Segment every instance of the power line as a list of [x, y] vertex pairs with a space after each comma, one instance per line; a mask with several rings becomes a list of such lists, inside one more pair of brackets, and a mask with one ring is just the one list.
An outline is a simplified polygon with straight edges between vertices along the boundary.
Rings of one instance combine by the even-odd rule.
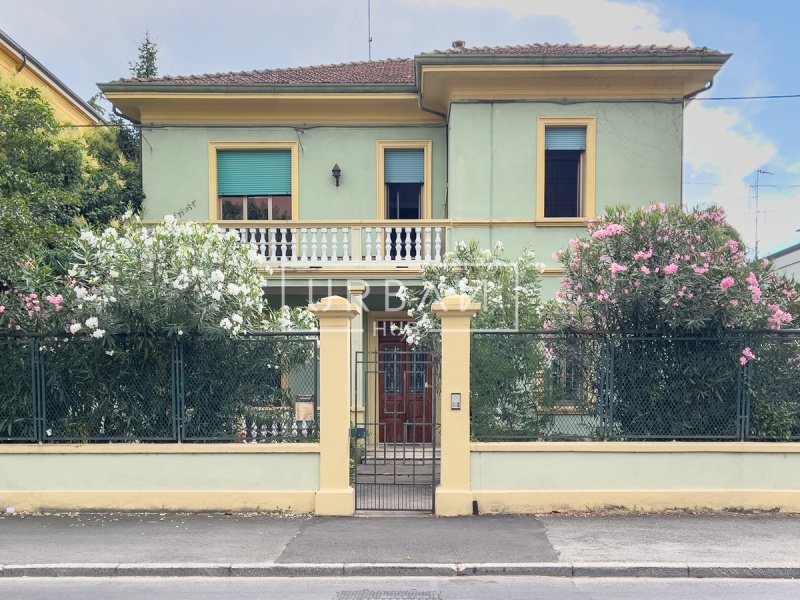
[[721, 101], [742, 100], [763, 100], [800, 98], [800, 94], [783, 94], [781, 95], [772, 95], [750, 96], [741, 96], [719, 97], [696, 97], [692, 99], [695, 101], [716, 101], [723, 100]]

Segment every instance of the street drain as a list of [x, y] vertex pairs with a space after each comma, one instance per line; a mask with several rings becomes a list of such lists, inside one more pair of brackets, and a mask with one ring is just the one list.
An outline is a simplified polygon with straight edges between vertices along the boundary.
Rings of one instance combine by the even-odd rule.
[[436, 591], [419, 591], [415, 590], [405, 591], [360, 590], [356, 591], [343, 591], [337, 592], [336, 600], [442, 600], [442, 596], [440, 592]]

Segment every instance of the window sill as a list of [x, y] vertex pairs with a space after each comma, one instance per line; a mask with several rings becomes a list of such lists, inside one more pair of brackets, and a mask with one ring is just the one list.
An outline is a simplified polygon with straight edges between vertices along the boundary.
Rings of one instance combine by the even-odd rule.
[[549, 218], [537, 219], [535, 223], [537, 227], [585, 227], [588, 222], [588, 217], [579, 217], [577, 218]]

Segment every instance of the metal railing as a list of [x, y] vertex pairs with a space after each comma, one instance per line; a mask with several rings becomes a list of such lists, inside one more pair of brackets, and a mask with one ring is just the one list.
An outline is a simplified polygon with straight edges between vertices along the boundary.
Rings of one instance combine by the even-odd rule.
[[[786, 331], [738, 331], [715, 337], [677, 337], [634, 334], [562, 333], [547, 331], [503, 333], [473, 332], [471, 416], [473, 437], [479, 441], [528, 440], [800, 440], [800, 330]], [[742, 352], [747, 348], [757, 358], [749, 360]]]
[[232, 338], [213, 337], [158, 338], [133, 335], [108, 337], [102, 341], [78, 336], [0, 336], [0, 442], [304, 442], [317, 440], [318, 336], [312, 332], [258, 334]]
[[251, 244], [261, 256], [269, 262], [291, 265], [319, 265], [356, 262], [420, 263], [441, 261], [446, 249], [447, 221], [410, 221], [340, 222], [244, 222], [216, 222], [225, 231], [234, 231], [244, 243]]

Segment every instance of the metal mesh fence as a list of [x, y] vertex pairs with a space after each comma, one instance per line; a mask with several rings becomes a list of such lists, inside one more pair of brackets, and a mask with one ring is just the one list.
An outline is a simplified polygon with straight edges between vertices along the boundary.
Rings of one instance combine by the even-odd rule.
[[[800, 440], [800, 332], [737, 332], [714, 338], [538, 332], [508, 333], [473, 333], [472, 362], [472, 435], [479, 440], [749, 440]], [[757, 358], [743, 361], [745, 347]]]
[[36, 441], [36, 401], [34, 393], [34, 378], [32, 357], [35, 340], [10, 337], [0, 337], [0, 441]]
[[318, 439], [317, 398], [318, 358], [316, 333], [252, 335], [233, 339], [200, 337], [175, 340], [140, 336], [108, 336], [101, 341], [80, 337], [0, 337], [0, 441], [81, 442], [139, 441], [232, 442], [298, 442]]
[[315, 337], [259, 336], [221, 340], [211, 347], [203, 340], [191, 340], [183, 346], [182, 366], [184, 374], [183, 405], [183, 440], [220, 440], [258, 442], [311, 440], [318, 436], [315, 404], [317, 371], [316, 366], [317, 347]]
[[44, 386], [41, 397], [44, 438], [56, 441], [169, 441], [175, 438], [173, 405], [169, 378], [173, 342], [160, 339], [136, 337], [118, 337], [101, 346], [96, 340], [83, 338], [43, 339], [40, 346], [39, 360], [44, 376]]

